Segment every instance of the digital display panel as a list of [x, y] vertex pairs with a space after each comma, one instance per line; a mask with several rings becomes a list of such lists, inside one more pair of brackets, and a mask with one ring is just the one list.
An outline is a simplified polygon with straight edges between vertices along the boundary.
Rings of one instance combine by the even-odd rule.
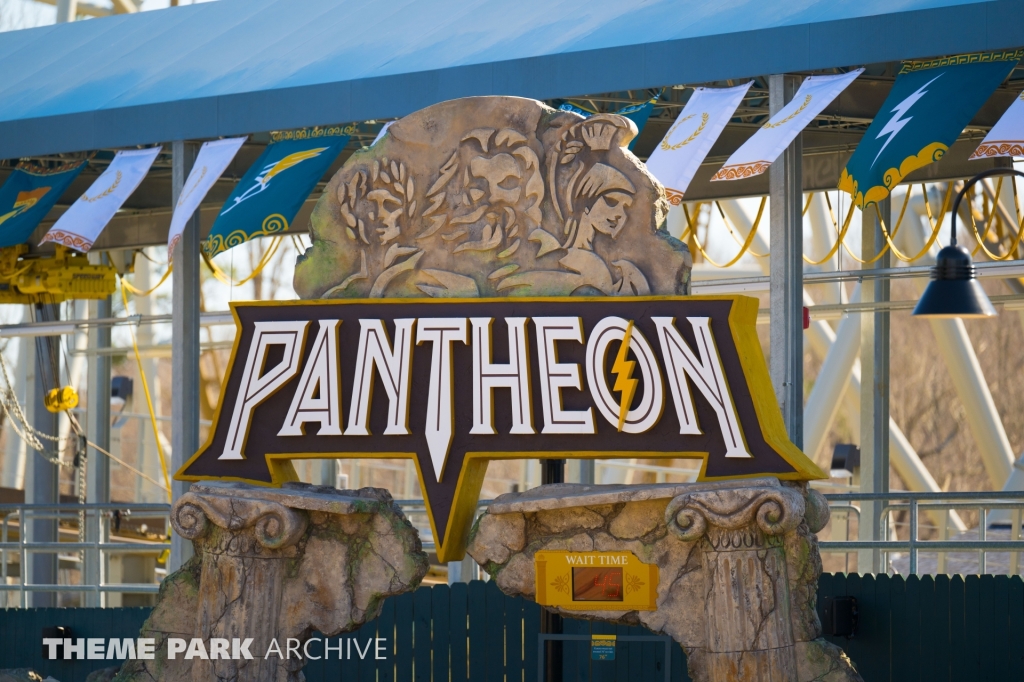
[[573, 579], [573, 601], [610, 601], [619, 602], [623, 601], [623, 571], [621, 567], [607, 568], [573, 567], [572, 571]]

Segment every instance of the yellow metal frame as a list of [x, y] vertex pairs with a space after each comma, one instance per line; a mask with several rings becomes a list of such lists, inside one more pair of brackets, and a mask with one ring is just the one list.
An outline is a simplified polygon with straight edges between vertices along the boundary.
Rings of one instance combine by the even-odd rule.
[[[565, 610], [640, 611], [652, 611], [657, 609], [657, 589], [659, 578], [658, 565], [644, 563], [630, 551], [600, 551], [578, 552], [542, 550], [535, 553], [535, 600], [537, 604], [556, 607]], [[573, 581], [572, 568], [623, 568], [623, 601], [574, 601], [573, 596]], [[623, 558], [627, 560], [625, 564], [603, 565], [598, 562], [583, 564], [585, 559]], [[631, 587], [630, 578], [636, 587], [627, 594], [627, 587]], [[569, 558], [576, 560], [570, 564]]]

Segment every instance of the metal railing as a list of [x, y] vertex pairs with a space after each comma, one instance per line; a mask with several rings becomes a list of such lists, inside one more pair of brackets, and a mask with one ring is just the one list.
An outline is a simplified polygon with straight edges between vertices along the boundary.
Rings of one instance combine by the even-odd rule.
[[[28, 595], [33, 592], [111, 594], [154, 594], [159, 591], [160, 573], [159, 568], [152, 583], [109, 582], [109, 555], [157, 554], [170, 549], [170, 542], [133, 541], [118, 535], [114, 519], [157, 518], [169, 529], [170, 504], [88, 504], [64, 503], [49, 505], [27, 504], [0, 504], [0, 595], [13, 592], [18, 593], [18, 605], [23, 608], [28, 606]], [[60, 563], [73, 565], [79, 570], [79, 583], [37, 584], [26, 582], [31, 554], [58, 554]], [[428, 553], [436, 550], [424, 502], [420, 500], [395, 500], [423, 538], [422, 548]], [[32, 540], [29, 530], [34, 521], [50, 521], [58, 524], [58, 542]], [[19, 571], [18, 582], [10, 582], [12, 568], [16, 561]], [[492, 501], [482, 499], [478, 504], [478, 514]], [[87, 540], [82, 540], [78, 529], [85, 526]], [[76, 539], [59, 540], [60, 534]], [[104, 599], [95, 599], [97, 605], [104, 605]]]
[[[161, 571], [157, 571], [151, 583], [110, 582], [109, 559], [111, 555], [155, 555], [171, 548], [168, 542], [134, 540], [118, 535], [116, 519], [156, 519], [169, 529], [169, 504], [67, 504], [0, 504], [0, 595], [16, 591], [21, 608], [28, 606], [28, 595], [34, 592], [110, 594], [152, 594], [158, 592]], [[1002, 492], [919, 493], [896, 491], [888, 493], [825, 493], [835, 520], [838, 512], [862, 519], [865, 503], [881, 505], [873, 514], [878, 520], [877, 540], [831, 538], [818, 543], [823, 553], [850, 553], [862, 550], [876, 550], [888, 560], [893, 554], [908, 554], [910, 574], [918, 574], [920, 553], [936, 553], [938, 573], [945, 572], [946, 554], [977, 552], [979, 573], [986, 573], [988, 553], [1010, 553], [1009, 574], [1020, 573], [1020, 554], [1024, 552], [1021, 526], [1024, 521], [1024, 492]], [[29, 556], [35, 554], [58, 554], [61, 562], [79, 568], [78, 584], [35, 584], [27, 581]], [[395, 500], [423, 537], [423, 549], [431, 553], [435, 548], [423, 500]], [[978, 511], [977, 539], [950, 538], [950, 513], [956, 510]], [[28, 531], [34, 521], [49, 521], [58, 526], [58, 541], [34, 541]], [[1003, 512], [1009, 525], [1009, 540], [992, 539], [988, 526], [993, 512]], [[921, 512], [934, 516], [940, 513], [946, 522], [932, 526], [938, 539], [921, 539]], [[19, 566], [19, 581], [8, 584], [14, 562]], [[906, 539], [892, 536], [895, 526], [906, 527]], [[895, 516], [905, 511], [910, 521], [896, 523]], [[482, 499], [478, 504], [478, 513], [492, 501]], [[84, 525], [86, 531], [84, 541], [78, 529]], [[72, 537], [60, 542], [60, 535]], [[97, 606], [106, 599], [96, 598]]]
[[[1021, 525], [1024, 518], [1024, 491], [1002, 492], [951, 492], [945, 493], [892, 491], [888, 493], [853, 493], [825, 494], [833, 514], [844, 511], [857, 517], [859, 526], [867, 505], [878, 504], [876, 540], [850, 539], [819, 541], [821, 552], [846, 553], [862, 550], [876, 550], [888, 560], [892, 554], [906, 553], [908, 557], [908, 573], [919, 573], [919, 556], [922, 552], [938, 554], [937, 573], [945, 573], [947, 554], [977, 552], [979, 575], [987, 572], [987, 554], [996, 552], [1010, 554], [1009, 574], [1020, 573], [1020, 553], [1024, 551], [1024, 542], [1021, 538]], [[957, 510], [978, 511], [977, 539], [949, 538], [950, 513]], [[1008, 511], [1009, 540], [996, 540], [989, 537], [990, 514], [994, 511]], [[935, 524], [937, 539], [921, 539], [921, 511], [933, 516], [941, 515], [945, 522]], [[903, 540], [892, 536], [896, 526], [895, 515], [899, 512], [907, 512], [907, 538]]]
[[[110, 555], [159, 554], [170, 548], [170, 542], [150, 541], [135, 541], [119, 536], [116, 526], [121, 522], [128, 523], [132, 516], [162, 521], [164, 529], [169, 528], [170, 505], [166, 504], [89, 504], [63, 503], [46, 505], [34, 504], [0, 504], [0, 593], [18, 592], [20, 607], [28, 607], [28, 594], [32, 592], [75, 592], [102, 595], [110, 593], [156, 593], [159, 589], [159, 579], [151, 583], [112, 583], [107, 581], [109, 574], [109, 559]], [[58, 554], [58, 562], [69, 563], [78, 567], [80, 579], [79, 584], [36, 584], [29, 582], [30, 554]], [[32, 538], [32, 527], [38, 520], [56, 525], [57, 541], [37, 541]], [[15, 557], [18, 565], [19, 581], [9, 584], [10, 572]], [[73, 536], [74, 540], [60, 541], [61, 534]], [[105, 601], [98, 597], [96, 606]], [[17, 540], [11, 540], [16, 529]]]

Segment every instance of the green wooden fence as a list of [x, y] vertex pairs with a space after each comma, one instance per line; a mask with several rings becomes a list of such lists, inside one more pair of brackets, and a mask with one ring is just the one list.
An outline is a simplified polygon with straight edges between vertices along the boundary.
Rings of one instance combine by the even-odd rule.
[[902, 576], [825, 574], [820, 577], [818, 590], [819, 616], [823, 596], [855, 596], [858, 602], [859, 620], [857, 635], [853, 638], [827, 638], [844, 648], [867, 682], [944, 682], [1024, 680], [1024, 583], [1019, 576], [911, 576], [905, 580]]
[[[1018, 576], [919, 577], [838, 575], [822, 575], [818, 592], [820, 609], [823, 596], [850, 595], [859, 599], [859, 627], [855, 638], [829, 638], [847, 651], [867, 682], [961, 682], [971, 680], [1024, 680], [1024, 584]], [[386, 637], [388, 656], [382, 661], [373, 660], [372, 650], [364, 659], [311, 661], [304, 670], [308, 682], [537, 682], [537, 638], [542, 610], [531, 601], [503, 596], [493, 583], [473, 582], [468, 584], [428, 587], [387, 600], [379, 617], [340, 639], [355, 638], [364, 649], [367, 638]], [[134, 637], [148, 614], [145, 608], [82, 609], [0, 609], [0, 668], [31, 667], [62, 682], [82, 682], [89, 671], [112, 664], [105, 661], [47, 661], [42, 657], [41, 628], [58, 625], [71, 626], [75, 637]], [[664, 646], [659, 642], [619, 643], [615, 661], [591, 662], [588, 643], [561, 642], [563, 682], [650, 682], [664, 679]], [[645, 635], [647, 630], [565, 618], [564, 634]], [[672, 682], [688, 682], [682, 650], [673, 646], [671, 664]]]

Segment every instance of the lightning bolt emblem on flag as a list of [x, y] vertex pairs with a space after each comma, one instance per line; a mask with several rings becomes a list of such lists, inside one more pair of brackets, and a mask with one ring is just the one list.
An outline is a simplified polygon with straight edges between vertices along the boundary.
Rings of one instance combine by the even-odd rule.
[[266, 165], [262, 172], [255, 178], [254, 183], [242, 195], [233, 198], [234, 203], [222, 211], [221, 215], [225, 215], [240, 204], [265, 190], [269, 185], [271, 180], [284, 171], [295, 166], [304, 161], [315, 158], [328, 149], [328, 147], [321, 147], [292, 153], [272, 164]]
[[627, 325], [622, 341], [611, 371], [616, 375], [616, 379], [613, 390], [620, 393], [620, 404], [618, 424], [618, 431], [621, 432], [632, 402], [639, 381], [631, 376], [636, 362], [627, 359], [634, 322], [630, 320]]
[[889, 144], [903, 128], [914, 117], [910, 116], [902, 117], [910, 108], [928, 92], [927, 88], [944, 74], [940, 74], [929, 81], [896, 105], [891, 111], [894, 115], [878, 134], [875, 140], [888, 136], [872, 163], [872, 168], [878, 159]]

